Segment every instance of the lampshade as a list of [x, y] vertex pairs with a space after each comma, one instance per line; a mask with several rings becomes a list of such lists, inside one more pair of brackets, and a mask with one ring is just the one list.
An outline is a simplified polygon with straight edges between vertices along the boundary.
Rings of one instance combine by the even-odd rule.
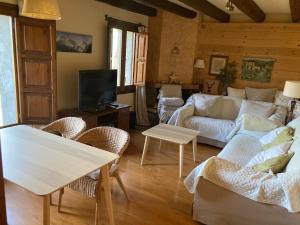
[[200, 59], [197, 59], [194, 65], [194, 67], [200, 69], [204, 69], [205, 68], [205, 64], [204, 60]]
[[283, 90], [283, 95], [287, 97], [299, 99], [300, 97], [300, 81], [286, 81], [285, 83], [284, 92]]
[[24, 0], [22, 10], [21, 12], [22, 16], [39, 19], [52, 20], [60, 20], [61, 18], [60, 10], [58, 4], [57, 0]]

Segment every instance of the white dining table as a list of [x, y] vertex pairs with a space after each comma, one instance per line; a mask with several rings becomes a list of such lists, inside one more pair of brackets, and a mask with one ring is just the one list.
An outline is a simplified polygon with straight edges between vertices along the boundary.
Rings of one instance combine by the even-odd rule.
[[[109, 221], [111, 225], [114, 225], [113, 207], [111, 197], [111, 186], [109, 176], [109, 164], [118, 158], [118, 155], [71, 140], [61, 137], [24, 125], [18, 125], [18, 126], [7, 128], [0, 130], [1, 149], [3, 164], [3, 174], [5, 179], [43, 198], [43, 225], [50, 225], [50, 198], [51, 194], [73, 182], [94, 171], [101, 168], [102, 178], [102, 186], [104, 190]], [[101, 185], [98, 186], [101, 190]]]

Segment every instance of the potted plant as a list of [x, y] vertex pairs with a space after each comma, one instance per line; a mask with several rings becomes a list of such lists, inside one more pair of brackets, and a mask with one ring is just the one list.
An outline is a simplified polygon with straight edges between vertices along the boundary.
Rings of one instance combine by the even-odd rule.
[[226, 68], [221, 70], [221, 71], [217, 76], [216, 74], [216, 79], [220, 81], [219, 89], [219, 93], [224, 94], [222, 95], [227, 95], [227, 87], [229, 87], [235, 80], [237, 76], [237, 68], [236, 70], [237, 63], [234, 61], [230, 62], [229, 62]]

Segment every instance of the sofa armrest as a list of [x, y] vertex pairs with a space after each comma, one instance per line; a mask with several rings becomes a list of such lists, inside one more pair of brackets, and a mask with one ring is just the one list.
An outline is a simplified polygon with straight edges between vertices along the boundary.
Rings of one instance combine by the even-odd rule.
[[194, 115], [194, 103], [189, 103], [185, 105], [176, 110], [173, 114], [168, 122], [168, 124], [178, 126], [183, 126], [183, 122], [185, 119]]

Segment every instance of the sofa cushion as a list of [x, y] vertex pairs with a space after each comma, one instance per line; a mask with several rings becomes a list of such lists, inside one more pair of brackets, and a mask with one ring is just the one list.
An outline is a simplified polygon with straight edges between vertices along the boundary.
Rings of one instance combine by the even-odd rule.
[[217, 119], [205, 117], [196, 116], [192, 116], [184, 121], [184, 127], [192, 129], [199, 131], [199, 136], [205, 137], [211, 139], [217, 140], [222, 142], [226, 142], [226, 138], [227, 136], [235, 126], [235, 121]]
[[289, 141], [276, 146], [269, 149], [261, 152], [257, 154], [252, 158], [250, 160], [247, 164], [246, 166], [249, 167], [262, 163], [269, 159], [276, 157], [277, 157], [288, 152], [292, 143], [292, 141]]
[[240, 116], [236, 121], [239, 125], [240, 122], [240, 129], [243, 130], [253, 131], [266, 132], [270, 131], [278, 127], [278, 124], [275, 122], [266, 118], [257, 115], [251, 114], [244, 114]]
[[215, 116], [215, 118], [219, 119], [230, 120], [235, 120], [237, 117], [239, 113], [242, 102], [242, 99], [237, 98], [233, 97], [225, 96], [219, 98], [216, 103], [216, 107], [214, 108], [218, 109], [218, 113]]
[[276, 91], [275, 100], [275, 105], [287, 107], [289, 107], [289, 102], [293, 99], [285, 96], [284, 96], [282, 91]]
[[259, 164], [253, 166], [253, 168], [255, 171], [262, 172], [267, 172], [271, 170], [274, 174], [281, 172], [282, 172], [287, 165], [291, 158], [293, 157], [294, 153], [295, 152], [288, 152], [290, 153], [285, 153], [281, 155], [267, 160]]
[[210, 95], [204, 94], [197, 94], [193, 95], [193, 98], [195, 106], [195, 115], [198, 116], [208, 117], [212, 117], [214, 118], [218, 114], [220, 109], [219, 108], [218, 100], [221, 96]]
[[229, 97], [233, 97], [242, 99], [246, 99], [246, 94], [245, 89], [238, 89], [229, 87], [228, 86], [227, 91]]
[[290, 127], [280, 127], [271, 131], [260, 139], [259, 141], [261, 142], [263, 150], [264, 149], [268, 149], [273, 147], [274, 146], [279, 145], [285, 142], [290, 141], [293, 139], [294, 130]]
[[182, 94], [181, 85], [169, 84], [162, 84], [159, 95], [159, 98], [164, 97], [173, 97], [182, 98]]
[[251, 158], [252, 158], [258, 153], [262, 151], [261, 145], [258, 139], [252, 136], [244, 134], [236, 134], [231, 140], [225, 147], [217, 156], [221, 158], [237, 164], [241, 166], [242, 166], [246, 165]]
[[252, 114], [260, 116], [266, 118], [268, 118], [275, 110], [276, 109], [274, 103], [255, 101], [243, 100], [238, 116], [240, 116], [244, 114]]
[[263, 89], [251, 88], [247, 87], [245, 88], [247, 99], [250, 100], [257, 101], [270, 102], [274, 102], [275, 97], [276, 93], [276, 89]]

